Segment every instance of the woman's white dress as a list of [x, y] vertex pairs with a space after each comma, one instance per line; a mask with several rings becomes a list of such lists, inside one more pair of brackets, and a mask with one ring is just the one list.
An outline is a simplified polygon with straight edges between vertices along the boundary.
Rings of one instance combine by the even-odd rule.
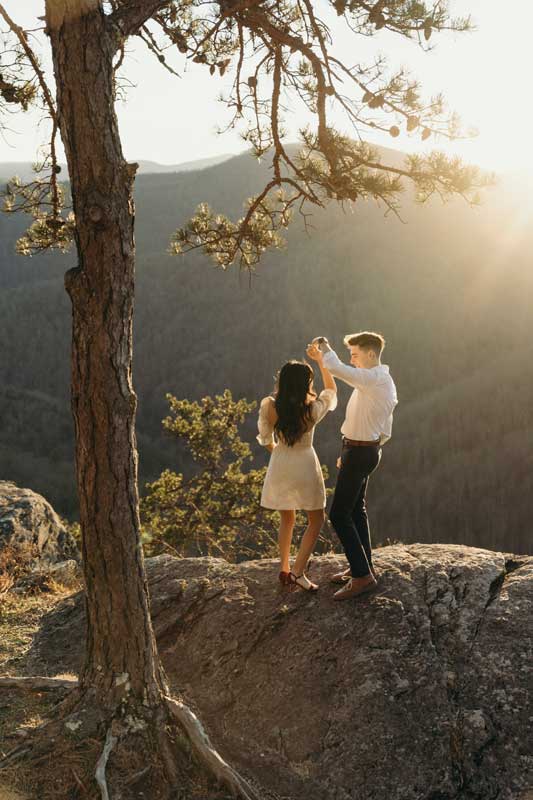
[[325, 508], [326, 502], [325, 487], [320, 464], [313, 446], [314, 428], [330, 410], [335, 410], [337, 403], [337, 396], [335, 390], [325, 388], [311, 404], [311, 412], [312, 426], [292, 447], [280, 440], [276, 443], [274, 437], [274, 427], [269, 417], [269, 406], [273, 403], [272, 398], [266, 397], [261, 402], [258, 421], [259, 434], [256, 438], [261, 445], [275, 445], [271, 455], [261, 495], [261, 506], [273, 510], [313, 510]]

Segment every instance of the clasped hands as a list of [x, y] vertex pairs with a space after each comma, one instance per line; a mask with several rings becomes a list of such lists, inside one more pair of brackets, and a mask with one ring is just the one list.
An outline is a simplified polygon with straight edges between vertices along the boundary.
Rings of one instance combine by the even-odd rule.
[[322, 361], [324, 354], [325, 350], [321, 348], [325, 347], [330, 350], [328, 341], [325, 337], [319, 336], [321, 337], [315, 337], [310, 344], [307, 345], [306, 351], [306, 355], [311, 359], [319, 363]]

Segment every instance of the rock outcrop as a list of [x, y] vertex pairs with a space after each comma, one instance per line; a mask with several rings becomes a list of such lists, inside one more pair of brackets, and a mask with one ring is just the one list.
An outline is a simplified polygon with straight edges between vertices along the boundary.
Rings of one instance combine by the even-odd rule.
[[[153, 620], [169, 681], [197, 711], [222, 755], [264, 787], [264, 797], [304, 800], [532, 800], [533, 783], [533, 559], [452, 545], [394, 545], [376, 551], [376, 564], [381, 576], [378, 593], [340, 603], [333, 602], [328, 578], [342, 563], [338, 557], [315, 558], [310, 574], [322, 585], [316, 596], [301, 592], [280, 595], [276, 587], [276, 566], [271, 560], [232, 565], [217, 559], [175, 559], [165, 555], [148, 561]], [[53, 674], [78, 669], [83, 647], [83, 602], [80, 595], [67, 601], [48, 617], [33, 649], [33, 670]]]
[[31, 566], [41, 568], [66, 560], [79, 558], [76, 542], [49, 503], [40, 495], [26, 488], [21, 488], [10, 482], [0, 480], [0, 549], [10, 546], [20, 551], [21, 557], [27, 560]]

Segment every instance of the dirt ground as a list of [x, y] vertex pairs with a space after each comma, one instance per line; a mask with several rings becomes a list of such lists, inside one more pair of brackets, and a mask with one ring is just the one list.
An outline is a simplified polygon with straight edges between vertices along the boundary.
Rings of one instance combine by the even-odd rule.
[[0, 786], [0, 800], [25, 800], [25, 796], [13, 790]]
[[[57, 585], [53, 590], [45, 593], [21, 595], [10, 592], [0, 596], [0, 676], [27, 676], [26, 661], [33, 637], [39, 626], [41, 618], [73, 591]], [[46, 719], [50, 711], [62, 696], [54, 692], [43, 692], [39, 693], [0, 688], [0, 755], [4, 755], [17, 746], [26, 738], [30, 730], [42, 724]], [[29, 795], [13, 789], [3, 783], [0, 786], [0, 800], [31, 800]]]

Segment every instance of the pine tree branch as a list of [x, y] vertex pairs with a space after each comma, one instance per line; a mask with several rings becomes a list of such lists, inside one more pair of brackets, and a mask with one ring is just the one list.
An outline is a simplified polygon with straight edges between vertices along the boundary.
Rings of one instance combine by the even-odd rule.
[[4, 5], [0, 2], [0, 15], [17, 38], [34, 71], [40, 86], [52, 120], [57, 124], [57, 116], [54, 102], [43, 72], [40, 67], [38, 60], [29, 44], [25, 31], [13, 21], [5, 9]]
[[49, 180], [50, 192], [52, 200], [53, 214], [54, 219], [59, 218], [61, 207], [60, 195], [57, 177], [60, 171], [57, 158], [56, 141], [59, 125], [55, 103], [38, 59], [28, 41], [27, 35], [23, 28], [16, 24], [7, 12], [4, 5], [0, 2], [0, 14], [19, 43], [34, 72], [41, 90], [44, 102], [52, 121], [52, 129], [50, 139], [50, 152], [51, 170]]
[[121, 3], [109, 17], [109, 24], [115, 27], [119, 30], [122, 37], [126, 38], [130, 36], [138, 34], [146, 23], [157, 14], [172, 4], [170, 0], [129, 0], [125, 3]]

